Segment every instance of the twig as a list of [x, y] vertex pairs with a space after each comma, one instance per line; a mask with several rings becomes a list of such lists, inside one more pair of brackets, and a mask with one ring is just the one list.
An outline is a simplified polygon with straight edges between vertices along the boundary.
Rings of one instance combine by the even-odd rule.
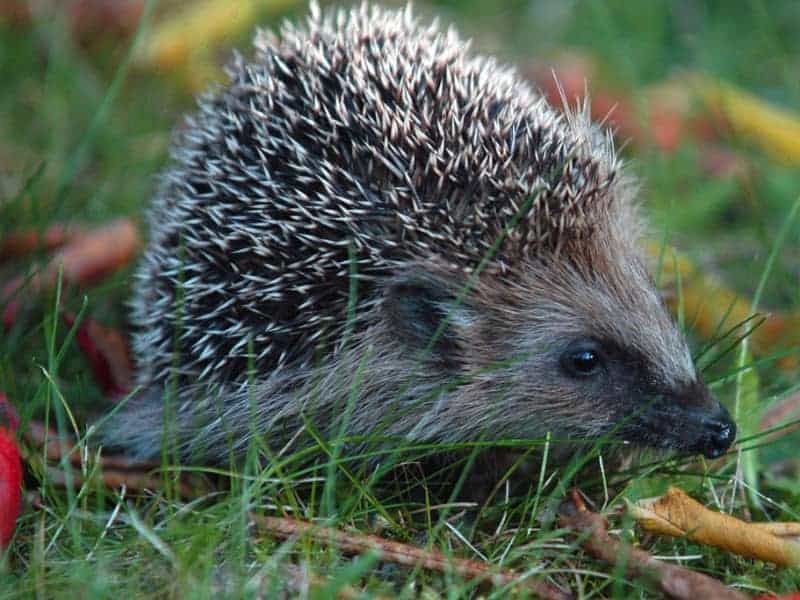
[[562, 503], [559, 512], [560, 522], [563, 527], [575, 530], [582, 534], [581, 546], [588, 554], [604, 562], [615, 564], [624, 563], [625, 572], [632, 577], [641, 577], [654, 582], [664, 593], [673, 598], [691, 600], [699, 598], [714, 600], [746, 600], [749, 596], [727, 587], [719, 581], [706, 575], [692, 571], [684, 567], [659, 561], [646, 552], [623, 543], [609, 536], [605, 519], [599, 514], [588, 510], [577, 491], [573, 490], [571, 499]]
[[[60, 461], [68, 453], [67, 460], [73, 466], [71, 478], [67, 478], [63, 469], [46, 465], [46, 471], [51, 483], [64, 488], [70, 481], [74, 488], [79, 489], [86, 482], [80, 471], [84, 463], [80, 452], [73, 442], [62, 438], [53, 429], [48, 429], [40, 422], [32, 420], [28, 422], [23, 437], [32, 447], [45, 449], [45, 459], [51, 461]], [[97, 475], [102, 481], [105, 488], [116, 489], [123, 486], [132, 491], [158, 490], [164, 487], [164, 478], [151, 473], [161, 465], [153, 461], [132, 461], [122, 456], [99, 456], [96, 463], [100, 468]], [[182, 498], [194, 498], [205, 492], [208, 485], [199, 478], [181, 474], [177, 483], [177, 490]]]
[[569, 600], [572, 595], [544, 582], [523, 578], [521, 574], [509, 569], [497, 569], [487, 564], [472, 560], [448, 557], [441, 553], [389, 540], [373, 535], [347, 533], [330, 527], [320, 526], [301, 520], [277, 517], [270, 517], [251, 514], [251, 518], [261, 532], [270, 534], [282, 539], [305, 536], [311, 538], [321, 544], [333, 546], [348, 554], [375, 553], [380, 560], [410, 567], [420, 567], [431, 570], [457, 575], [465, 578], [489, 583], [495, 586], [516, 586], [523, 587], [544, 600]]
[[[128, 471], [121, 471], [104, 469], [98, 472], [97, 476], [102, 482], [104, 487], [108, 489], [118, 489], [124, 487], [129, 490], [137, 492], [158, 490], [164, 488], [163, 478], [142, 472]], [[86, 481], [81, 474], [73, 470], [70, 480], [65, 475], [64, 471], [59, 468], [47, 465], [46, 470], [48, 480], [55, 485], [61, 487], [66, 487], [69, 481], [74, 489], [80, 489]], [[177, 484], [177, 491], [182, 498], [194, 498], [202, 494], [195, 485], [181, 479]]]
[[[80, 467], [83, 461], [78, 448], [74, 447], [74, 443], [70, 440], [63, 440], [55, 430], [46, 428], [41, 422], [32, 419], [27, 424], [22, 438], [33, 447], [42, 448], [46, 444], [45, 455], [48, 460], [60, 461], [64, 455], [72, 449], [68, 458], [69, 462], [75, 466]], [[160, 466], [160, 462], [152, 461], [134, 461], [123, 456], [113, 455], [107, 456], [99, 456], [98, 463], [103, 469], [122, 471], [133, 471], [137, 472], [150, 471]]]

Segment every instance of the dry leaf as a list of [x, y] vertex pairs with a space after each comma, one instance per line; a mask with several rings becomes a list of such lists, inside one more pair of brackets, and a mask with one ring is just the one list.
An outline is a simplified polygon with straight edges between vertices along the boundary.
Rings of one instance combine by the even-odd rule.
[[[84, 459], [72, 439], [62, 439], [54, 429], [45, 427], [43, 423], [31, 419], [27, 424], [23, 433], [23, 438], [31, 447], [43, 449], [45, 458], [54, 461], [60, 461], [65, 458], [74, 466], [81, 467]], [[101, 455], [97, 462], [105, 469], [116, 471], [134, 471], [149, 472], [159, 467], [161, 462], [145, 460], [132, 460], [123, 456], [111, 455]]]
[[12, 280], [0, 288], [0, 303], [6, 301], [6, 306], [3, 315], [3, 324], [7, 327], [11, 327], [23, 299], [17, 296], [24, 287], [29, 293], [39, 293], [54, 286], [58, 280], [59, 270], [63, 268], [63, 282], [82, 286], [89, 285], [113, 273], [129, 263], [134, 257], [140, 246], [140, 240], [137, 227], [131, 219], [119, 219], [75, 237], [55, 254], [43, 270], [29, 278], [19, 277]]
[[167, 71], [178, 75], [190, 89], [201, 89], [220, 76], [219, 62], [214, 55], [214, 50], [223, 43], [253, 26], [257, 16], [266, 12], [276, 14], [294, 5], [297, 0], [241, 0], [234, 2], [227, 0], [205, 0], [185, 4], [155, 25], [140, 45], [136, 57], [137, 65], [146, 68]]
[[[650, 143], [667, 152], [674, 151], [685, 137], [703, 141], [719, 139], [721, 133], [730, 131], [753, 142], [778, 161], [790, 164], [800, 164], [800, 115], [774, 106], [743, 90], [724, 82], [694, 73], [685, 73], [647, 88], [642, 97], [641, 107], [637, 105], [621, 90], [593, 89], [591, 95], [591, 111], [593, 119], [599, 121], [605, 120], [621, 140], [630, 139], [637, 143]], [[543, 91], [554, 106], [562, 106], [562, 94], [571, 105], [586, 95], [587, 86], [597, 80], [595, 66], [591, 58], [581, 54], [567, 54], [556, 58], [547, 67], [539, 66], [529, 70], [530, 77]]]
[[16, 231], [11, 233], [0, 241], [0, 262], [9, 260], [24, 256], [40, 249], [48, 251], [52, 251], [82, 235], [84, 231], [84, 227], [61, 224], [57, 224], [47, 228], [44, 232], [34, 230]]
[[597, 70], [592, 59], [585, 54], [575, 53], [565, 53], [544, 64], [535, 65], [527, 70], [527, 76], [544, 94], [553, 107], [562, 107], [565, 100], [570, 107], [581, 103], [591, 85], [590, 106], [592, 120], [603, 123], [615, 132], [617, 139], [644, 142], [648, 136], [634, 104], [621, 91], [598, 88], [594, 85], [597, 80]]
[[699, 75], [690, 75], [686, 81], [705, 103], [707, 108], [718, 117], [720, 124], [729, 126], [734, 133], [750, 140], [759, 146], [774, 159], [787, 164], [800, 164], [800, 115], [771, 105], [755, 96], [729, 84]]
[[[165, 485], [164, 478], [158, 475], [153, 475], [143, 471], [119, 471], [112, 469], [103, 469], [96, 474], [106, 489], [118, 489], [124, 487], [129, 491], [134, 492], [156, 491], [164, 489]], [[70, 486], [76, 490], [80, 490], [88, 481], [81, 471], [73, 469], [68, 477], [61, 468], [45, 465], [47, 479], [54, 485], [61, 487], [66, 487]], [[182, 498], [193, 499], [208, 493], [208, 487], [203, 480], [197, 477], [193, 478], [188, 483], [184, 477], [180, 477], [175, 484], [175, 490]]]
[[63, 265], [64, 281], [81, 285], [88, 285], [114, 272], [131, 261], [139, 247], [140, 241], [136, 225], [129, 219], [119, 219], [89, 232], [85, 235], [68, 244], [54, 256], [43, 275], [45, 283], [52, 285], [56, 281], [60, 264]]
[[[76, 342], [87, 359], [91, 367], [94, 378], [107, 397], [116, 398], [124, 395], [132, 388], [133, 374], [133, 368], [128, 344], [126, 339], [121, 332], [103, 325], [91, 319], [85, 319], [77, 326], [76, 337]], [[73, 325], [75, 321], [74, 315], [64, 313], [63, 317], [69, 326]]]
[[[767, 561], [783, 566], [791, 566], [800, 565], [800, 544], [785, 540], [771, 533], [767, 527], [752, 524], [723, 513], [712, 511], [690, 497], [682, 489], [671, 487], [665, 495], [657, 499], [627, 504], [630, 512], [644, 530], [650, 533], [675, 537], [685, 537], [697, 543], [711, 545], [750, 558]], [[781, 527], [792, 529], [800, 524], [782, 524]]]
[[[161, 464], [155, 461], [136, 461], [128, 459], [123, 456], [81, 453], [73, 438], [66, 436], [61, 436], [51, 428], [46, 428], [41, 422], [30, 420], [23, 433], [23, 438], [31, 447], [42, 449], [44, 462], [51, 461], [64, 462], [57, 467], [44, 464], [49, 480], [55, 485], [63, 487], [70, 485], [79, 490], [86, 482], [85, 476], [87, 460], [100, 467], [96, 475], [107, 489], [115, 489], [123, 486], [132, 491], [159, 490], [165, 487], [165, 477], [153, 473]], [[197, 473], [184, 473], [167, 475], [174, 479], [173, 483], [177, 492], [184, 498], [195, 498], [207, 493], [211, 489], [210, 480]], [[69, 477], [64, 469], [69, 469]], [[32, 458], [29, 452], [27, 459]]]
[[254, 0], [246, 0], [239, 2], [231, 2], [227, 0], [207, 0], [189, 3], [154, 26], [137, 51], [136, 59], [139, 64], [169, 70], [180, 68], [196, 53], [206, 51], [221, 41], [234, 35], [253, 21], [258, 2]]

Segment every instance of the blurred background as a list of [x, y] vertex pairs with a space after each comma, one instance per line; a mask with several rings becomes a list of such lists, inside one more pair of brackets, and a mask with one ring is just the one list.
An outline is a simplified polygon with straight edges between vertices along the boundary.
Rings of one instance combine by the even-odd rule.
[[[650, 252], [662, 288], [694, 340], [707, 376], [722, 399], [736, 410], [746, 435], [800, 418], [798, 351], [800, 347], [800, 227], [796, 218], [800, 176], [800, 7], [796, 0], [708, 1], [451, 1], [414, 3], [418, 17], [456, 26], [478, 51], [498, 55], [560, 105], [554, 74], [561, 83], [568, 103], [590, 91], [594, 116], [616, 130], [623, 155], [642, 182], [642, 201], [651, 217]], [[194, 95], [225, 78], [221, 68], [238, 46], [246, 55], [254, 27], [276, 28], [283, 18], [300, 19], [307, 11], [307, 3], [290, 0], [193, 1], [91, 0], [2, 0], [0, 14], [0, 239], [52, 231], [54, 227], [95, 227], [125, 217], [141, 232], [143, 209], [154, 191], [157, 173], [167, 163], [170, 134], [193, 107]], [[31, 294], [17, 284], [0, 298], [6, 328], [0, 339], [0, 386], [27, 417], [41, 409], [43, 376], [39, 366], [47, 361], [47, 310], [54, 305], [54, 286], [44, 282]], [[62, 295], [64, 307], [125, 333], [131, 252], [100, 277], [71, 280]], [[60, 391], [76, 405], [92, 413], [104, 405], [104, 393], [86, 367], [86, 359], [67, 344], [59, 366]], [[791, 489], [798, 471], [795, 435], [781, 435], [760, 452], [757, 459], [773, 490]], [[53, 246], [41, 237], [23, 252], [6, 250], [0, 266], [1, 282], [18, 281], [47, 269]], [[745, 348], [738, 342], [757, 325]]]

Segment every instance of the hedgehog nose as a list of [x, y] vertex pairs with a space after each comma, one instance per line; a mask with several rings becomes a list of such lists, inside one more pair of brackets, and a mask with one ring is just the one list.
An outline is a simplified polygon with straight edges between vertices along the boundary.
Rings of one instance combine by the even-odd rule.
[[699, 450], [706, 457], [711, 459], [716, 458], [724, 454], [731, 446], [735, 438], [737, 428], [728, 411], [721, 405], [716, 414], [704, 420], [703, 426], [704, 430], [703, 438]]

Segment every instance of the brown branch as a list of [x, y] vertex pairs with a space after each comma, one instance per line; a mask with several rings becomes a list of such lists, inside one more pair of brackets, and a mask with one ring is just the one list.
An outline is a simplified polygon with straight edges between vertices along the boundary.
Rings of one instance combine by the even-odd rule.
[[[136, 492], [159, 490], [165, 487], [163, 477], [148, 474], [144, 472], [122, 471], [104, 469], [98, 471], [97, 475], [103, 483], [104, 487], [111, 489], [118, 489], [124, 487], [128, 490]], [[71, 480], [67, 478], [66, 474], [62, 469], [47, 465], [45, 471], [50, 482], [59, 487], [67, 487], [70, 482], [73, 489], [79, 489], [87, 482], [79, 472], [71, 469]], [[195, 498], [202, 494], [196, 486], [180, 477], [176, 490], [182, 498]]]
[[[27, 443], [36, 448], [44, 448], [46, 443], [45, 455], [48, 460], [60, 461], [66, 453], [73, 449], [68, 458], [71, 464], [78, 467], [82, 466], [83, 462], [79, 451], [72, 440], [62, 440], [55, 430], [46, 428], [43, 423], [32, 419], [27, 425], [23, 434], [23, 438]], [[160, 462], [152, 461], [134, 461], [123, 456], [111, 455], [107, 456], [102, 455], [97, 462], [104, 469], [123, 471], [133, 471], [137, 472], [150, 471], [160, 466]]]
[[472, 560], [449, 557], [439, 552], [392, 541], [373, 535], [348, 533], [332, 528], [294, 519], [255, 515], [251, 514], [251, 518], [261, 532], [283, 539], [306, 536], [321, 544], [333, 546], [348, 554], [374, 553], [383, 561], [394, 563], [409, 567], [419, 567], [440, 572], [458, 575], [467, 579], [489, 583], [495, 586], [514, 586], [521, 587], [545, 600], [569, 600], [572, 595], [544, 582], [524, 579], [520, 573], [507, 569], [497, 569], [487, 564]]
[[[46, 465], [46, 472], [50, 481], [56, 486], [65, 487], [70, 483], [74, 490], [84, 486], [85, 480], [80, 470], [85, 465], [79, 450], [71, 439], [62, 439], [55, 430], [46, 428], [42, 423], [33, 420], [28, 422], [22, 438], [34, 448], [44, 448], [45, 461], [60, 461], [65, 458], [76, 469], [70, 469], [70, 479], [62, 468]], [[164, 488], [164, 478], [151, 472], [159, 467], [160, 463], [152, 461], [132, 461], [122, 456], [100, 456], [96, 462], [100, 468], [97, 474], [106, 488], [115, 489], [123, 486], [132, 491], [158, 490]], [[180, 473], [176, 482], [178, 494], [184, 498], [195, 498], [208, 491], [208, 482], [200, 477], [184, 473]]]
[[560, 522], [563, 527], [574, 530], [581, 534], [581, 545], [585, 552], [597, 559], [612, 564], [624, 563], [625, 571], [629, 576], [646, 579], [656, 584], [664, 593], [673, 598], [691, 600], [699, 598], [714, 600], [745, 600], [749, 597], [741, 592], [728, 588], [721, 582], [709, 576], [688, 569], [684, 567], [659, 561], [645, 551], [632, 547], [613, 538], [608, 533], [606, 520], [599, 514], [588, 510], [576, 489], [572, 491], [572, 499], [563, 502], [559, 511]]

